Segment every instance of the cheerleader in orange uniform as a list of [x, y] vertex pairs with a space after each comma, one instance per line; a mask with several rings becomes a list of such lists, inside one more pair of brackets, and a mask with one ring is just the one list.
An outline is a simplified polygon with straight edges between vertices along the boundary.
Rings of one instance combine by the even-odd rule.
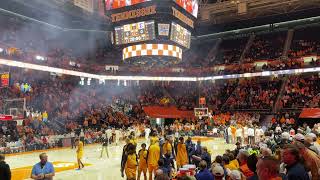
[[82, 170], [80, 169], [84, 168], [84, 164], [82, 163], [83, 153], [83, 142], [78, 139], [76, 139], [76, 143], [75, 141], [77, 148], [77, 152], [76, 150], [77, 156], [78, 170]]

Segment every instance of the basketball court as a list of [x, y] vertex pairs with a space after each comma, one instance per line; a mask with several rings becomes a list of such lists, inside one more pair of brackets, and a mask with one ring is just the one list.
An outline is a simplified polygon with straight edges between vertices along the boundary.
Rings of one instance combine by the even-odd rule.
[[[6, 162], [10, 165], [13, 177], [12, 180], [18, 180], [29, 179], [31, 171], [33, 165], [39, 162], [39, 158], [38, 155], [43, 152], [46, 152], [48, 156], [48, 161], [53, 162], [55, 168], [56, 174], [54, 178], [56, 180], [106, 180], [104, 179], [113, 180], [121, 179], [120, 166], [123, 143], [119, 146], [113, 145], [109, 146], [109, 158], [106, 157], [106, 153], [101, 160], [100, 157], [101, 145], [96, 144], [94, 145], [88, 145], [84, 147], [84, 157], [83, 161], [85, 164], [85, 168], [81, 170], [77, 170], [75, 149], [68, 148], [64, 148], [32, 152], [28, 152], [10, 155], [6, 155]], [[212, 155], [212, 160], [216, 155], [223, 154], [226, 149], [235, 149], [234, 145], [226, 144], [224, 138], [197, 137], [192, 140], [196, 143], [196, 140], [201, 139], [203, 145], [208, 147]], [[140, 144], [144, 142], [144, 140], [139, 140], [137, 150], [140, 150]]]

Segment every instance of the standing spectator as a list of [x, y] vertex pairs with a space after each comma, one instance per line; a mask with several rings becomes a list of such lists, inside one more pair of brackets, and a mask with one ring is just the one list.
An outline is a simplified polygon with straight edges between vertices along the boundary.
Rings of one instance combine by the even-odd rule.
[[252, 126], [249, 127], [247, 133], [248, 131], [248, 144], [252, 144], [250, 145], [254, 144], [254, 130]]
[[214, 177], [213, 176], [207, 168], [207, 164], [206, 161], [202, 160], [199, 164], [200, 171], [195, 175], [197, 176], [195, 176], [197, 180], [214, 180]]
[[267, 157], [260, 158], [256, 166], [257, 173], [259, 180], [281, 180], [283, 179], [279, 176], [279, 172], [280, 166], [279, 161], [274, 158], [271, 156], [265, 156]]
[[74, 130], [72, 130], [70, 134], [71, 140], [71, 142], [72, 150], [75, 146], [76, 148], [75, 143], [75, 135], [76, 137]]
[[246, 179], [248, 180], [258, 180], [261, 178], [258, 178], [257, 171], [257, 164], [258, 160], [256, 154], [254, 153], [248, 157], [247, 164], [249, 169], [253, 172], [254, 172], [254, 175], [249, 178]]
[[248, 152], [244, 150], [240, 150], [237, 158], [239, 160], [240, 164], [240, 170], [246, 178], [249, 178], [255, 174], [248, 168], [248, 166], [247, 161], [249, 156]]
[[303, 165], [303, 164], [300, 163], [300, 156], [299, 149], [294, 145], [289, 144], [285, 146], [282, 155], [282, 161], [287, 165], [286, 168], [287, 169], [286, 178], [289, 180], [309, 180], [309, 178], [308, 174]]
[[11, 173], [9, 165], [5, 162], [5, 156], [1, 154], [0, 155], [0, 179], [3, 180], [11, 180]]
[[39, 154], [40, 162], [34, 165], [32, 169], [32, 171], [31, 178], [37, 180], [52, 180], [55, 175], [55, 173], [54, 168], [52, 163], [48, 162], [48, 157], [46, 153]]
[[210, 167], [211, 167], [211, 156], [208, 151], [207, 147], [202, 147], [202, 154], [199, 156], [194, 155], [192, 156], [193, 158], [194, 159], [199, 162], [203, 160], [207, 162], [207, 166]]
[[313, 151], [308, 148], [303, 144], [300, 142], [296, 142], [298, 141], [294, 142], [299, 151], [300, 156], [303, 160], [303, 164], [306, 169], [310, 170], [310, 172], [312, 176], [311, 180], [318, 180], [320, 176], [319, 172], [320, 166], [320, 159], [319, 155], [318, 155]]

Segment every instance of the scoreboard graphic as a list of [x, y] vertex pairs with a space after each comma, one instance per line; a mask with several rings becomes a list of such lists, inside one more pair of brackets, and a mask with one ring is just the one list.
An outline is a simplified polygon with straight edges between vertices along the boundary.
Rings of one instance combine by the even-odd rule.
[[115, 27], [115, 41], [116, 45], [119, 45], [133, 43], [144, 41], [151, 40], [155, 39], [155, 24], [153, 20], [151, 21], [144, 21], [136, 23], [128, 24], [121, 26]]
[[8, 73], [1, 73], [0, 76], [0, 88], [5, 87], [9, 87], [10, 85], [10, 73], [6, 72]]
[[182, 61], [182, 55], [185, 50], [190, 49], [191, 41], [191, 36], [195, 29], [195, 22], [198, 12], [198, 0], [104, 0], [106, 9], [106, 16], [108, 16], [112, 23], [111, 43], [117, 48], [122, 48], [123, 61], [131, 65], [140, 65], [153, 66], [160, 65], [164, 66], [172, 64], [176, 64]]
[[187, 48], [190, 48], [191, 36], [191, 32], [186, 29], [178, 24], [174, 22], [172, 22], [171, 32], [170, 39], [175, 42]]

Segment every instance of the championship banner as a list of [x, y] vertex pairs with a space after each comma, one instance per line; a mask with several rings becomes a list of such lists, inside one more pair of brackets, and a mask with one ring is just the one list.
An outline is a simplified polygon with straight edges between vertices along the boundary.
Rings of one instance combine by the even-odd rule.
[[13, 120], [13, 116], [11, 115], [4, 115], [0, 114], [0, 121], [9, 121]]

